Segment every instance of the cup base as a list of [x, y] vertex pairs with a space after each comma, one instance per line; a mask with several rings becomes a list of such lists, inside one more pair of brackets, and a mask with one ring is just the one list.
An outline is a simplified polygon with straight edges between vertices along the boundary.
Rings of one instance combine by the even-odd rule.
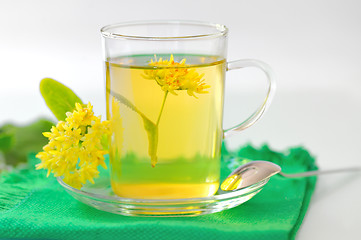
[[116, 196], [111, 187], [109, 175], [104, 174], [99, 177], [95, 184], [86, 185], [80, 190], [74, 188], [63, 182], [61, 178], [57, 178], [58, 181], [65, 189], [69, 194], [79, 201], [99, 210], [127, 216], [140, 216], [173, 217], [184, 217], [195, 216], [213, 213], [228, 209], [233, 208], [249, 200], [259, 192], [268, 181], [268, 179], [259, 182], [253, 185], [243, 189], [230, 192], [226, 192], [219, 190], [215, 195], [207, 197], [197, 198], [167, 199], [145, 199], [127, 198]]

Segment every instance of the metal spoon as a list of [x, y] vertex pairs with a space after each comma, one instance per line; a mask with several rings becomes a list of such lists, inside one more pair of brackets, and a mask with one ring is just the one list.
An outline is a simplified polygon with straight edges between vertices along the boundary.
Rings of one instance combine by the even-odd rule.
[[274, 163], [266, 161], [253, 161], [240, 166], [236, 169], [222, 182], [221, 186], [221, 190], [226, 191], [231, 191], [240, 189], [245, 188], [254, 184], [258, 182], [269, 178], [277, 174], [287, 178], [296, 178], [313, 176], [323, 174], [344, 172], [355, 171], [360, 171], [361, 169], [360, 167], [340, 169], [331, 170], [323, 171], [310, 171], [299, 173], [292, 174], [288, 174], [281, 172], [281, 167]]

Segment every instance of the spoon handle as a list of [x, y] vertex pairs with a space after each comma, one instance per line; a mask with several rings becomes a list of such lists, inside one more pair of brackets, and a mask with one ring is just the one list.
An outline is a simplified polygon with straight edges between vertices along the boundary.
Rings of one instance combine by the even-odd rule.
[[356, 172], [361, 171], [361, 167], [354, 167], [352, 168], [337, 169], [331, 170], [318, 171], [320, 170], [314, 171], [310, 171], [299, 173], [289, 174], [281, 172], [279, 172], [280, 175], [287, 178], [296, 178], [314, 176], [324, 174], [336, 173], [349, 172]]

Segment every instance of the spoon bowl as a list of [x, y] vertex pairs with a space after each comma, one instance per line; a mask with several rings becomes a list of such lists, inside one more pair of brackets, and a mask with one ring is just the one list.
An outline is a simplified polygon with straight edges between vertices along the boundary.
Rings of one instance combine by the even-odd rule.
[[220, 188], [224, 191], [232, 191], [237, 190], [248, 187], [257, 183], [263, 180], [269, 179], [271, 177], [278, 174], [286, 178], [297, 178], [313, 176], [322, 174], [333, 173], [347, 172], [356, 171], [360, 171], [361, 169], [360, 167], [356, 167], [340, 169], [329, 170], [323, 171], [307, 171], [305, 172], [288, 174], [281, 172], [281, 167], [274, 163], [267, 161], [252, 161], [243, 165], [242, 165], [233, 171], [222, 183]]
[[237, 189], [241, 189], [252, 185], [258, 182], [271, 177], [281, 171], [281, 167], [271, 162], [265, 161], [252, 161], [241, 166], [236, 169], [225, 179], [221, 185], [221, 190], [226, 191], [232, 191]]

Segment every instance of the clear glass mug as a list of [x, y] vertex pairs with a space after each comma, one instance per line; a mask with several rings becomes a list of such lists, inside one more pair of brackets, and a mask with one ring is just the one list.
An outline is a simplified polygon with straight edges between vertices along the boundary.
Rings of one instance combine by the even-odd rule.
[[[226, 62], [227, 38], [228, 30], [224, 25], [189, 21], [149, 21], [145, 22], [132, 22], [110, 25], [102, 28], [106, 79], [106, 93], [107, 117], [111, 122], [113, 131], [110, 141], [110, 159], [111, 183], [113, 191], [121, 197], [144, 199], [170, 199], [213, 196], [219, 187], [220, 171], [221, 143], [224, 138], [239, 132], [254, 124], [263, 114], [269, 105], [275, 89], [274, 74], [268, 65], [256, 60], [239, 60], [230, 62]], [[255, 66], [265, 72], [267, 79], [267, 95], [262, 105], [248, 118], [237, 126], [226, 130], [222, 128], [225, 71]]]

